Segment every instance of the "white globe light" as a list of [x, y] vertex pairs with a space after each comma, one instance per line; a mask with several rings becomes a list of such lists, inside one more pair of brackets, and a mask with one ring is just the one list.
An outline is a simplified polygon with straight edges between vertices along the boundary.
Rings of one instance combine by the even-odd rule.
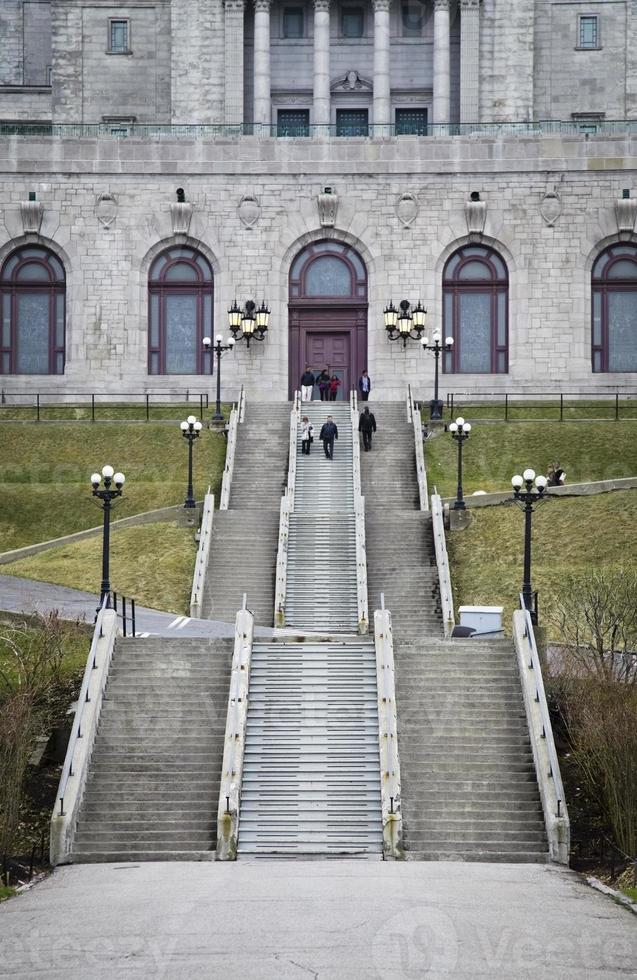
[[518, 475], [513, 475], [515, 476], [511, 479], [511, 483], [514, 489], [521, 489], [524, 482], [522, 476]]
[[471, 424], [469, 423], [465, 423], [464, 426], [464, 430], [466, 433], [470, 433], [472, 428]]
[[451, 422], [448, 427], [448, 431], [454, 433], [458, 431], [458, 426], [455, 422]]
[[235, 341], [236, 342], [234, 337], [230, 337], [227, 342], [229, 347], [233, 347], [235, 345]]
[[438, 343], [441, 339], [441, 334], [439, 330], [435, 331], [433, 335], [433, 339], [434, 343]]
[[188, 425], [193, 425], [196, 421], [196, 417], [192, 415], [189, 415], [186, 420]]
[[447, 337], [445, 342], [447, 347], [448, 346], [449, 347], [453, 346], [454, 342], [454, 341], [453, 337]]
[[529, 482], [534, 482], [536, 475], [534, 470], [528, 467], [523, 473], [523, 477], [524, 481]]
[[537, 477], [536, 482], [536, 487], [540, 490], [544, 490], [546, 487], [548, 482], [546, 477], [542, 475]]
[[102, 469], [102, 476], [106, 479], [110, 479], [114, 476], [114, 471], [113, 467], [109, 465], [105, 465]]
[[457, 426], [463, 426], [465, 421], [463, 417], [458, 417], [456, 420]]
[[421, 343], [423, 347], [427, 347], [428, 343], [428, 338], [429, 337], [425, 336], [421, 338]]
[[201, 422], [198, 421], [194, 423], [194, 428], [197, 432], [201, 431], [202, 427], [203, 427]]
[[184, 432], [188, 430], [189, 426], [188, 427], [188, 422], [184, 421], [180, 423], [180, 429]]
[[123, 473], [116, 473], [114, 476], [114, 481], [117, 487], [122, 487], [125, 482], [125, 477]]
[[222, 334], [217, 334], [215, 339], [216, 341], [217, 342], [221, 343], [223, 339]]
[[210, 347], [211, 345], [211, 338], [207, 336], [205, 337], [204, 337], [202, 342], [204, 347]]
[[93, 473], [90, 479], [92, 485], [96, 487], [99, 486], [99, 485], [101, 481], [101, 477], [99, 473]]

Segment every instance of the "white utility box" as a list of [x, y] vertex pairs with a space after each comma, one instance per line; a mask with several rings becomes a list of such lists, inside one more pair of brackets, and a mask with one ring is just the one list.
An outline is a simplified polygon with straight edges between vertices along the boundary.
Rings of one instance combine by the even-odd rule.
[[488, 606], [459, 606], [460, 626], [472, 628], [475, 631], [473, 635], [477, 635], [485, 633], [494, 633], [502, 631], [502, 621], [503, 607]]

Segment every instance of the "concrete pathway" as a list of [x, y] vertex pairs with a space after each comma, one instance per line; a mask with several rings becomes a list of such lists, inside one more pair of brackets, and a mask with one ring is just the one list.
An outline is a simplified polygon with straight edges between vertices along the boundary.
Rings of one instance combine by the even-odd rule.
[[27, 893], [0, 905], [0, 977], [57, 980], [122, 980], [133, 977], [172, 980], [313, 980], [436, 980], [442, 978], [505, 980], [607, 980], [637, 977], [637, 920], [633, 914], [583, 884], [574, 873], [547, 866], [443, 863], [257, 861], [232, 864], [91, 865], [63, 868]]

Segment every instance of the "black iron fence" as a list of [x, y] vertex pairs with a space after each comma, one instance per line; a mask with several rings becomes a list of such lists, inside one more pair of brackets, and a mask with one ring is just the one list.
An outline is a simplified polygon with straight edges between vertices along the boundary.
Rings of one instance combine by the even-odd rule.
[[209, 404], [209, 391], [181, 389], [138, 392], [94, 393], [65, 391], [61, 392], [0, 391], [0, 421], [146, 421], [180, 421], [184, 415], [195, 413], [202, 417]]
[[598, 391], [593, 390], [560, 392], [543, 390], [519, 392], [493, 391], [447, 392], [445, 411], [449, 418], [461, 415], [472, 421], [504, 422], [527, 421], [531, 422], [552, 421], [637, 421], [637, 391], [637, 387]]

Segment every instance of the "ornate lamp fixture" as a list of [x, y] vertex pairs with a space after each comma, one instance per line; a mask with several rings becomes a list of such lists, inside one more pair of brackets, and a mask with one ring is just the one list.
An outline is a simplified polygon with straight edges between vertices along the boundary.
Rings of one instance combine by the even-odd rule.
[[405, 348], [409, 339], [419, 341], [424, 330], [427, 312], [419, 301], [414, 308], [406, 299], [399, 303], [400, 310], [396, 309], [391, 301], [384, 311], [385, 328], [390, 341], [401, 339]]
[[239, 308], [236, 298], [228, 312], [229, 327], [236, 342], [245, 339], [248, 349], [252, 340], [264, 341], [269, 325], [270, 311], [264, 300], [258, 309], [255, 302], [251, 300], [246, 301], [244, 308]]

